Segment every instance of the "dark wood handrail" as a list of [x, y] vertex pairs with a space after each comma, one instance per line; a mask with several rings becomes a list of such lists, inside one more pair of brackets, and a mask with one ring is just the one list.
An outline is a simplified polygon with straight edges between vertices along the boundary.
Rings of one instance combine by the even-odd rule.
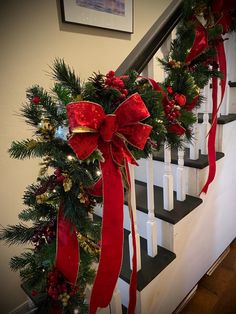
[[123, 75], [129, 71], [134, 70], [141, 74], [141, 70], [142, 71], [164, 42], [180, 20], [182, 16], [182, 0], [173, 0], [170, 4], [145, 35], [127, 57], [116, 70], [116, 75], [118, 76]]

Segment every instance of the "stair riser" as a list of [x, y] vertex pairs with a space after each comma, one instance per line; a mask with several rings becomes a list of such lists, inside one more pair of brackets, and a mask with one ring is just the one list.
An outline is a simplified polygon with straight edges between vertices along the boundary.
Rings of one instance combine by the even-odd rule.
[[[190, 167], [185, 166], [184, 169], [185, 169], [186, 187], [186, 194], [194, 196], [198, 196], [204, 184], [208, 171], [208, 167], [202, 169], [198, 169]], [[163, 187], [164, 164], [163, 162], [154, 160], [154, 185], [158, 186]], [[139, 166], [135, 168], [135, 179], [143, 182], [147, 182], [146, 175], [146, 163], [145, 159], [138, 160]], [[174, 186], [173, 184], [174, 191], [177, 191], [177, 165], [172, 164], [172, 171], [174, 182]]]

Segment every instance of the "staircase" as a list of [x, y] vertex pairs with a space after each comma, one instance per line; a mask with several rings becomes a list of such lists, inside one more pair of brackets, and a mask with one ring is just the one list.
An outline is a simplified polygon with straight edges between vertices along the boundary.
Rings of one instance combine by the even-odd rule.
[[[140, 248], [137, 294], [136, 314], [170, 314], [174, 312], [185, 298], [196, 286], [199, 281], [215, 262], [236, 236], [236, 210], [235, 206], [236, 166], [236, 143], [234, 134], [236, 127], [236, 71], [229, 71], [226, 93], [218, 118], [218, 127], [216, 143], [217, 155], [217, 174], [206, 195], [199, 195], [207, 177], [208, 171], [207, 144], [206, 138], [208, 133], [211, 119], [211, 88], [209, 84], [201, 93], [206, 97], [206, 101], [196, 113], [199, 122], [194, 126], [195, 134], [195, 141], [183, 150], [173, 150], [166, 145], [157, 153], [145, 160], [139, 160], [139, 167], [131, 167], [132, 193], [132, 198], [137, 234], [137, 244]], [[135, 69], [144, 75], [156, 79], [155, 75], [157, 66], [156, 54], [167, 54], [174, 28], [181, 17], [181, 1], [173, 1], [160, 18], [117, 70], [117, 74], [121, 75], [129, 69]], [[125, 313], [129, 300], [129, 280], [131, 272], [130, 264], [131, 248], [129, 244], [130, 230], [130, 223], [128, 207], [126, 202], [124, 208], [124, 251], [123, 264], [117, 286], [110, 306], [98, 312], [116, 314]], [[228, 69], [235, 69], [236, 36], [232, 33], [225, 45], [227, 57]], [[102, 216], [102, 208], [98, 207], [96, 211], [96, 216]]]

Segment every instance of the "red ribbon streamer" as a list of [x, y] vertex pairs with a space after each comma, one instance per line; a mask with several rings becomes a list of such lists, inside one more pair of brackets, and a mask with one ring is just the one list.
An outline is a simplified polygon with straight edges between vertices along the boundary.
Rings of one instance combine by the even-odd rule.
[[219, 106], [219, 108], [221, 104], [225, 93], [226, 82], [227, 74], [226, 58], [224, 44], [223, 39], [219, 40], [216, 47], [217, 51], [218, 60], [219, 64], [219, 68], [223, 75], [223, 77], [221, 80], [221, 101]]
[[56, 256], [55, 265], [63, 274], [68, 281], [73, 285], [75, 285], [77, 280], [79, 260], [80, 259], [79, 254], [79, 249], [75, 226], [72, 225], [70, 221], [65, 218], [63, 214], [63, 205], [61, 205], [59, 210], [57, 222], [57, 249]]
[[97, 272], [91, 296], [90, 309], [90, 313], [96, 313], [97, 307], [105, 307], [109, 304], [120, 272], [123, 253], [123, 206], [123, 187], [121, 174], [119, 169], [113, 161], [111, 156], [109, 153], [109, 144], [107, 144], [107, 154], [105, 163], [101, 163], [101, 167], [103, 180], [103, 197], [104, 201], [103, 208], [103, 214], [101, 248], [101, 255]]
[[195, 36], [193, 44], [190, 51], [186, 57], [185, 62], [187, 63], [191, 63], [193, 59], [194, 59], [200, 55], [206, 48], [208, 44], [208, 35], [207, 31], [203, 25], [196, 19], [198, 18], [193, 17], [192, 20], [196, 25], [195, 32]]
[[217, 102], [218, 98], [218, 78], [214, 77], [212, 79], [212, 98], [213, 102], [212, 113], [212, 124], [211, 128], [209, 132], [208, 143], [208, 157], [209, 167], [208, 178], [201, 192], [207, 193], [208, 188], [211, 183], [214, 179], [216, 171], [216, 157], [215, 144], [217, 125], [217, 113], [222, 103], [225, 92], [227, 72], [226, 62], [226, 58], [224, 46], [223, 39], [219, 39], [221, 40], [217, 41], [216, 48], [217, 53], [215, 58], [215, 62], [219, 63], [219, 68], [223, 75], [223, 77], [221, 80], [221, 100], [219, 106]]
[[[105, 160], [101, 165], [103, 184], [104, 208], [102, 230], [102, 240], [100, 261], [92, 292], [90, 303], [90, 314], [95, 314], [98, 307], [106, 307], [110, 302], [120, 271], [122, 261], [123, 239], [123, 186], [120, 168], [128, 162], [137, 164], [134, 158], [125, 145], [125, 141], [140, 149], [143, 149], [151, 131], [151, 127], [139, 122], [150, 115], [139, 94], [135, 93], [127, 99], [115, 110], [114, 114], [109, 115], [105, 115], [103, 108], [98, 104], [84, 101], [68, 104], [67, 109], [69, 124], [73, 133], [69, 141], [69, 143], [79, 159], [85, 159], [97, 148], [101, 150]], [[136, 293], [136, 272], [133, 271], [130, 284], [130, 314], [134, 313]], [[134, 234], [132, 232], [134, 248], [134, 252], [136, 252]], [[137, 266], [133, 264], [133, 269], [136, 270]], [[133, 258], [133, 263], [136, 263], [136, 258]]]
[[[214, 179], [216, 171], [216, 158], [215, 141], [216, 137], [217, 121], [217, 101], [218, 95], [217, 97], [218, 91], [218, 78], [213, 76], [212, 81], [212, 124], [211, 128], [209, 132], [208, 143], [208, 155], [209, 167], [208, 178], [202, 190], [202, 192], [207, 193], [208, 188], [211, 183]], [[217, 62], [217, 55], [215, 58]]]

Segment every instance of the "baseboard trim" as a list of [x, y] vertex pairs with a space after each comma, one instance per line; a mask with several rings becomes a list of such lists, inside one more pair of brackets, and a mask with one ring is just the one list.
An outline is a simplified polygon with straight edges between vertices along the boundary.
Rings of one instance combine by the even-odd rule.
[[209, 269], [206, 274], [209, 276], [213, 275], [212, 274], [218, 266], [219, 266], [229, 253], [230, 251], [230, 246], [228, 246], [225, 250], [214, 263]]
[[198, 287], [198, 283], [188, 294], [179, 305], [172, 314], [176, 314], [180, 313], [183, 309], [189, 302], [193, 297], [195, 294]]

